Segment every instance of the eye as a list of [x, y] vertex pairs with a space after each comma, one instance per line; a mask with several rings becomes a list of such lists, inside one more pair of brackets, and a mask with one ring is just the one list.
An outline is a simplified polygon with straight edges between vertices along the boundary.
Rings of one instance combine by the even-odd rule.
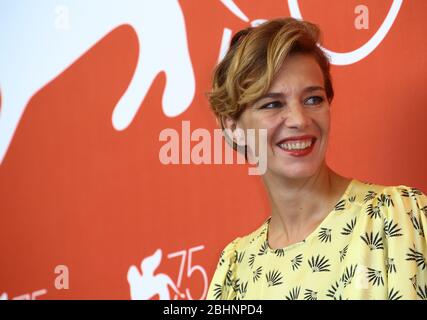
[[265, 104], [258, 108], [261, 109], [270, 109], [277, 108], [282, 106], [282, 103], [279, 101], [273, 101], [269, 102]]
[[307, 98], [304, 102], [304, 104], [309, 105], [317, 105], [321, 104], [324, 100], [324, 98], [320, 96], [314, 96]]

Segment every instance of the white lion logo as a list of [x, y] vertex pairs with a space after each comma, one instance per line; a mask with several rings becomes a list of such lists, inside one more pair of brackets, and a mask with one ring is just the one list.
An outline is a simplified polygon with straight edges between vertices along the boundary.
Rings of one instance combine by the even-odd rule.
[[154, 254], [143, 259], [141, 263], [141, 273], [136, 266], [131, 266], [128, 271], [127, 278], [130, 288], [132, 300], [147, 300], [157, 294], [158, 294], [160, 300], [170, 300], [170, 295], [168, 287], [169, 286], [181, 297], [185, 296], [184, 294], [180, 293], [175, 284], [168, 275], [160, 273], [154, 274], [155, 271], [160, 264], [162, 256], [162, 252], [161, 249], [157, 249]]
[[131, 123], [157, 74], [163, 71], [166, 75], [166, 83], [162, 101], [163, 110], [166, 116], [173, 117], [179, 115], [187, 109], [193, 100], [195, 89], [194, 74], [188, 50], [185, 22], [178, 0], [151, 1], [147, 0], [125, 0], [121, 1], [103, 0], [83, 0], [63, 1], [64, 5], [58, 6], [58, 0], [35, 1], [31, 0], [0, 1], [0, 77], [1, 95], [0, 124], [0, 164], [3, 159], [21, 117], [30, 98], [40, 89], [61, 73], [105, 35], [119, 25], [128, 24], [134, 28], [139, 40], [139, 56], [135, 72], [126, 91], [116, 105], [112, 115], [112, 124], [116, 130], [123, 130]]

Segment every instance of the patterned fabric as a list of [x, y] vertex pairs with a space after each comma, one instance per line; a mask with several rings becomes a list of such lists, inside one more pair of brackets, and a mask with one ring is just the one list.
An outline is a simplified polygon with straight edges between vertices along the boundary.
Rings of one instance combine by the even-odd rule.
[[365, 183], [353, 179], [334, 208], [316, 229], [305, 240], [280, 249], [271, 249], [267, 242], [267, 233], [270, 217], [254, 232], [246, 236], [237, 238], [225, 247], [221, 254], [217, 267], [209, 288], [207, 299], [304, 299], [308, 300], [325, 299], [420, 299], [427, 300], [427, 243], [426, 239], [427, 217], [427, 197], [420, 190], [404, 186], [388, 187]]

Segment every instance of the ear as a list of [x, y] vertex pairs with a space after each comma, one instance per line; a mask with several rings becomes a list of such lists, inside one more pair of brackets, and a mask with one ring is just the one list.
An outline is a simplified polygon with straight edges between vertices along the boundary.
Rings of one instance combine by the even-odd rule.
[[224, 131], [225, 138], [231, 143], [232, 142], [238, 146], [242, 147], [246, 145], [245, 142], [245, 133], [243, 129], [239, 126], [238, 121], [230, 117], [226, 116], [223, 116], [217, 120], [221, 123], [221, 128], [226, 131]]

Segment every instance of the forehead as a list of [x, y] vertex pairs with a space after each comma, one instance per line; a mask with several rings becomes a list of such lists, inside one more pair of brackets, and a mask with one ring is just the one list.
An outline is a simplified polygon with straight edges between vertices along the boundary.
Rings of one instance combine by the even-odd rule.
[[297, 54], [287, 57], [273, 80], [269, 90], [269, 92], [284, 92], [296, 90], [309, 86], [324, 86], [324, 77], [321, 69], [315, 58], [311, 55], [303, 54]]

